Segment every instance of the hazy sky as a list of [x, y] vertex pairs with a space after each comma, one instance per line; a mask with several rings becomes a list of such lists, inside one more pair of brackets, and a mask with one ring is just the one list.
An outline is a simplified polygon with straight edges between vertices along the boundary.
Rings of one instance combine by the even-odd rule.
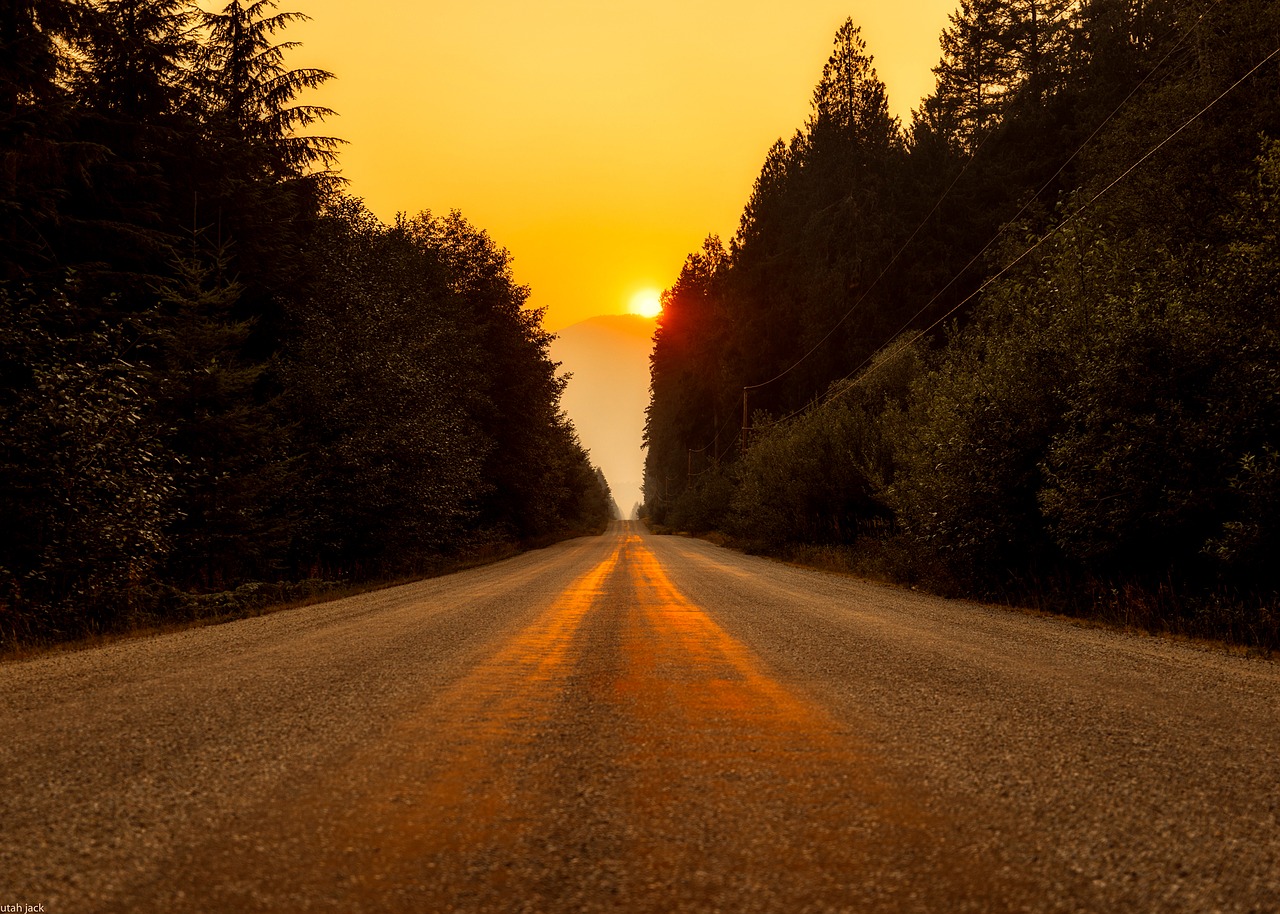
[[341, 153], [349, 188], [386, 221], [398, 211], [457, 209], [512, 253], [517, 280], [532, 287], [532, 303], [547, 307], [546, 326], [554, 330], [596, 314], [625, 312], [638, 290], [670, 286], [684, 260], [710, 232], [731, 237], [770, 144], [801, 127], [837, 27], [850, 15], [859, 26], [889, 91], [891, 108], [905, 121], [932, 85], [940, 32], [957, 0], [909, 0], [856, 4], [824, 0], [651, 0], [623, 3], [596, 0], [476, 0], [420, 3], [385, 0], [281, 0], [280, 9], [305, 11], [314, 21], [291, 26], [285, 37], [304, 42], [292, 62], [331, 69], [339, 78], [309, 98], [339, 111], [326, 130], [351, 142]]

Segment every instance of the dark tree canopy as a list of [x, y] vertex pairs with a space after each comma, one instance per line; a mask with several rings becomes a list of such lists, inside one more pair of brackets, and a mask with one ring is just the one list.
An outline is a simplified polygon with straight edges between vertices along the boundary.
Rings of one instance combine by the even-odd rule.
[[300, 51], [284, 34], [303, 15], [261, 0], [204, 11], [188, 0], [39, 0], [0, 7], [0, 472], [0, 648], [19, 638], [61, 637], [195, 612], [203, 593], [318, 576], [351, 579], [415, 573], [468, 550], [601, 529], [613, 514], [612, 497], [558, 405], [562, 389], [538, 312], [528, 308], [506, 251], [459, 215], [406, 217], [387, 227], [341, 190], [335, 169], [340, 141], [314, 132], [331, 112], [305, 97], [333, 74], [293, 64]]
[[693, 254], [668, 294], [652, 357], [645, 511], [652, 520], [693, 528], [720, 527], [756, 544], [884, 542], [907, 558], [905, 577], [928, 577], [954, 589], [993, 594], [1027, 581], [1058, 581], [1061, 600], [1087, 606], [1099, 592], [1147, 592], [1159, 618], [1203, 618], [1251, 640], [1280, 638], [1257, 608], [1280, 583], [1258, 558], [1274, 546], [1280, 513], [1275, 484], [1280, 353], [1275, 344], [1275, 167], [1280, 129], [1280, 6], [1258, 0], [1001, 0], [962, 0], [942, 36], [936, 86], [904, 131], [891, 118], [868, 52], [851, 22], [839, 29], [804, 129], [770, 149], [727, 254]]

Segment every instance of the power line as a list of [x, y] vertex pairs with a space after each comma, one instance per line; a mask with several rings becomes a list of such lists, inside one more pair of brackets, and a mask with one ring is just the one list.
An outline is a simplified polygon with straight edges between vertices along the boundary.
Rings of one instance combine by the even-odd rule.
[[888, 263], [870, 284], [865, 287], [859, 296], [845, 313], [827, 332], [823, 337], [786, 369], [766, 381], [743, 387], [744, 392], [769, 386], [787, 375], [802, 364], [830, 339], [833, 334], [847, 321], [884, 277], [931, 219], [979, 155], [989, 139], [996, 133], [1003, 131], [1006, 125], [1005, 120], [1000, 120], [988, 129], [961, 169], [916, 228], [897, 250]]
[[[1007, 231], [1010, 226], [1017, 223], [1031, 205], [1036, 200], [1060, 177], [1063, 172], [1115, 117], [1156, 72], [1160, 70], [1169, 59], [1199, 27], [1209, 10], [1205, 10], [1196, 21], [1166, 53], [1130, 91], [1038, 190], [1026, 200], [1015, 215], [997, 230], [980, 250], [894, 334], [895, 338], [931, 308], [945, 292], [963, 276], [974, 264], [978, 262]], [[878, 354], [873, 353], [858, 366], [855, 372]], [[972, 299], [972, 294], [963, 300], [961, 304]], [[947, 316], [957, 310], [958, 306], [948, 311]]]
[[[1280, 46], [1130, 166], [1125, 171], [1012, 261], [924, 329], [917, 332], [904, 342], [900, 335], [931, 306], [988, 251], [991, 247], [1061, 175], [1064, 171], [1199, 28], [1210, 10], [1206, 9], [1176, 42], [1111, 111], [1041, 187], [1027, 199], [1014, 217], [1003, 225], [974, 257], [898, 330], [891, 341], [869, 355], [837, 383], [843, 387], [770, 422], [764, 428], [774, 427], [846, 393], [877, 365], [888, 361], [889, 355], [916, 342], [1005, 275], [1015, 266], [1064, 228], [1189, 126], [1280, 53]], [[1006, 125], [1002, 121], [987, 132], [963, 168], [886, 266], [839, 321], [812, 347], [787, 369], [765, 382], [744, 386], [744, 414], [747, 392], [765, 387], [784, 377], [810, 357], [852, 314], [929, 221], [974, 161], [989, 138]], [[733, 421], [732, 417], [716, 434], [717, 439]], [[744, 437], [748, 426], [744, 420]], [[859, 373], [870, 365], [867, 372]]]
[[[893, 352], [911, 345], [935, 328], [967, 303], [1005, 275], [1020, 262], [1073, 222], [1091, 206], [1186, 129], [1280, 53], [1279, 45], [1240, 78], [1162, 140], [1076, 210], [1070, 214], [998, 272], [923, 330], [918, 331], [905, 342], [898, 338], [866, 358], [839, 383], [850, 382], [841, 389], [827, 395], [823, 402], [828, 402], [850, 390], [879, 364], [884, 364]], [[865, 366], [867, 371], [859, 374]]]

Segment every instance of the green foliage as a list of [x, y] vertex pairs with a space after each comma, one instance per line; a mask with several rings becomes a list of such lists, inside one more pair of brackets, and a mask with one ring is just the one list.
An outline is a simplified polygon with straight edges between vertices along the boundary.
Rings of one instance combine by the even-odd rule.
[[1275, 207], [1264, 177], [1260, 198], [1243, 200], [1235, 231], [1245, 234], [1191, 274], [1173, 254], [1139, 238], [1117, 241], [1112, 226], [1077, 222], [1042, 247], [1033, 265], [992, 288], [980, 317], [949, 344], [936, 368], [918, 383], [898, 448], [899, 473], [891, 497], [904, 525], [961, 578], [983, 588], [1030, 568], [1065, 565], [1079, 573], [1157, 582], [1171, 576], [1201, 587], [1217, 581], [1252, 588], [1263, 586], [1261, 555], [1275, 539], [1274, 442], [1280, 411], [1280, 351], [1273, 318], [1279, 252], [1262, 227]]
[[[1168, 624], [1173, 617], [1265, 640], [1275, 617], [1260, 608], [1280, 589], [1273, 562], [1280, 536], [1275, 428], [1280, 428], [1279, 246], [1280, 150], [1264, 137], [1280, 134], [1280, 70], [1264, 62], [1280, 42], [1280, 6], [1260, 0], [1162, 0], [1141, 3], [963, 0], [943, 34], [937, 86], [903, 136], [886, 115], [883, 91], [853, 23], [840, 29], [805, 128], [770, 150], [727, 255], [692, 257], [668, 296], [671, 311], [654, 344], [645, 512], [659, 523], [722, 524], [770, 549], [843, 548], [871, 528], [896, 558], [911, 553], [917, 574], [983, 593], [1008, 593], [1021, 582], [1055, 582], [1064, 605], [1109, 605], [1122, 593], [1144, 625]], [[730, 514], [711, 512], [685, 461], [710, 441], [740, 441], [742, 424], [750, 425], [750, 448], [716, 447], [732, 489]], [[917, 329], [924, 365], [896, 395], [868, 399], [865, 389]], [[745, 396], [757, 418], [740, 424], [732, 412]]]
[[876, 511], [873, 485], [859, 462], [858, 447], [867, 437], [850, 412], [836, 405], [759, 433], [737, 468], [741, 480], [733, 500], [736, 532], [742, 537], [770, 542], [849, 542], [857, 535], [860, 520]]
[[1238, 473], [1227, 480], [1238, 507], [1235, 515], [1223, 522], [1221, 535], [1209, 540], [1206, 546], [1210, 554], [1225, 567], [1242, 574], [1247, 581], [1266, 583], [1276, 556], [1280, 551], [1280, 454], [1268, 444], [1260, 454], [1249, 452], [1240, 457]]
[[303, 98], [332, 75], [317, 68], [289, 68], [283, 31], [303, 14], [278, 11], [274, 0], [231, 1], [212, 11], [185, 0], [39, 0], [0, 8], [0, 374], [0, 640], [65, 636], [140, 620], [201, 616], [222, 598], [247, 608], [289, 588], [260, 582], [290, 577], [361, 578], [436, 568], [461, 550], [602, 529], [613, 512], [611, 495], [558, 406], [563, 386], [546, 352], [551, 338], [512, 275], [509, 254], [460, 216], [403, 218], [390, 228], [336, 192], [336, 138], [305, 135], [331, 112]]
[[298, 567], [360, 568], [399, 573], [478, 535], [534, 539], [561, 532], [604, 528], [613, 504], [558, 406], [562, 386], [545, 351], [550, 338], [540, 329], [539, 314], [523, 308], [527, 291], [512, 281], [508, 255], [455, 213], [441, 220], [425, 214], [386, 227], [356, 200], [333, 196], [312, 245], [317, 267], [311, 290], [291, 314], [291, 342], [280, 367], [298, 457], [294, 471], [300, 480], [290, 511], [295, 518], [294, 562]]
[[347, 567], [361, 561], [377, 566], [414, 560], [453, 541], [474, 515], [486, 445], [475, 441], [478, 431], [467, 410], [467, 383], [456, 354], [466, 350], [436, 250], [417, 243], [409, 232], [385, 228], [355, 200], [336, 199], [313, 240], [318, 266], [313, 293], [299, 302], [292, 320], [295, 326], [282, 368], [290, 413], [299, 424], [294, 436], [305, 449], [298, 468], [299, 559], [323, 567]]
[[[743, 387], [782, 373], [779, 382], [752, 392], [749, 407], [786, 414], [843, 374], [849, 361], [869, 354], [888, 322], [888, 285], [875, 283], [890, 265], [892, 244], [903, 228], [892, 201], [905, 152], [897, 122], [889, 113], [886, 92], [857, 28], [849, 20], [835, 34], [832, 51], [814, 93], [810, 120], [789, 144], [779, 141], [770, 151], [728, 251], [713, 237], [688, 259], [675, 286], [667, 294], [655, 339], [651, 368], [653, 397], [646, 427], [646, 501], [657, 516], [685, 489], [689, 449], [708, 452], [714, 462], [732, 456], [739, 448]], [[790, 373], [798, 351], [812, 350], [812, 357]]]
[[858, 385], [835, 384], [823, 405], [790, 420], [774, 422], [761, 413], [754, 419], [751, 446], [734, 468], [739, 481], [733, 496], [731, 530], [742, 539], [763, 544], [850, 544], [867, 532], [885, 530], [891, 518], [884, 496], [894, 471], [889, 431], [913, 378], [921, 370], [914, 350], [905, 347], [880, 363]]
[[15, 628], [77, 634], [94, 625], [110, 624], [128, 587], [149, 577], [170, 548], [167, 530], [177, 466], [150, 414], [154, 405], [147, 371], [129, 356], [135, 342], [126, 330], [85, 321], [75, 286], [45, 294], [0, 292], [0, 365], [4, 365], [3, 394], [0, 398], [0, 442], [0, 514], [4, 519], [0, 541], [0, 603], [10, 621], [0, 636], [13, 637]]
[[558, 441], [552, 441], [551, 453], [556, 456], [554, 475], [544, 479], [544, 484], [553, 486], [557, 496], [551, 506], [552, 512], [543, 522], [540, 536], [545, 537], [572, 534], [598, 534], [603, 532], [616, 511], [610, 488], [601, 471], [590, 463], [589, 454], [581, 445], [569, 421], [562, 416], [556, 426]]
[[289, 481], [282, 459], [287, 435], [276, 413], [278, 405], [258, 395], [267, 373], [266, 366], [246, 353], [254, 322], [235, 316], [245, 287], [228, 278], [230, 256], [226, 246], [211, 245], [200, 232], [171, 253], [170, 275], [157, 279], [153, 291], [152, 331], [142, 339], [149, 352], [158, 421], [164, 426], [171, 449], [184, 456], [171, 526], [175, 547], [165, 570], [166, 577], [214, 588], [228, 581], [277, 573], [288, 536], [279, 513], [279, 493]]
[[675, 286], [664, 295], [663, 311], [658, 320], [651, 359], [651, 402], [647, 409], [644, 442], [647, 447], [645, 470], [647, 501], [678, 496], [688, 478], [690, 448], [705, 453], [709, 442], [713, 462], [734, 443], [730, 440], [718, 441], [716, 432], [724, 418], [739, 410], [736, 398], [725, 394], [723, 382], [726, 368], [717, 275], [724, 269], [726, 254], [718, 238], [706, 239], [702, 251], [688, 257]]
[[470, 356], [459, 360], [469, 371], [466, 387], [473, 392], [473, 409], [485, 439], [492, 444], [482, 471], [488, 487], [480, 503], [480, 523], [519, 538], [542, 537], [562, 529], [577, 510], [569, 505], [583, 488], [595, 485], [585, 474], [589, 465], [574, 432], [560, 411], [559, 402], [566, 382], [558, 376], [548, 350], [553, 336], [541, 328], [542, 311], [525, 307], [530, 290], [514, 281], [509, 253], [455, 212], [440, 220], [423, 220], [414, 232], [439, 252], [449, 290], [459, 303], [458, 325], [467, 330], [473, 347]]
[[721, 528], [730, 512], [734, 489], [733, 483], [722, 466], [713, 465], [702, 472], [674, 501], [665, 513], [665, 522], [674, 529], [685, 532], [700, 533]]

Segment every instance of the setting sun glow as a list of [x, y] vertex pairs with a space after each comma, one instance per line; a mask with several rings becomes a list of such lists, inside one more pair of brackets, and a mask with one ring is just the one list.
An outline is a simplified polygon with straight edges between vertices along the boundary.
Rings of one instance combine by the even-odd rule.
[[[348, 188], [385, 221], [426, 209], [443, 216], [455, 208], [511, 253], [515, 278], [531, 288], [530, 305], [546, 308], [546, 328], [554, 331], [631, 301], [630, 276], [665, 285], [674, 281], [688, 253], [698, 250], [709, 232], [730, 240], [771, 145], [803, 125], [836, 30], [852, 12], [888, 89], [891, 109], [905, 120], [935, 84], [931, 68], [939, 60], [939, 36], [959, 0], [903, 0], [899, 3], [851, 4], [846, 0], [799, 0], [795, 3], [654, 0], [643, 4], [526, 3], [515, 0], [420, 4], [388, 1], [312, 0], [279, 4], [282, 10], [303, 9], [311, 21], [291, 23], [284, 38], [301, 41], [290, 65], [328, 68], [338, 76], [303, 100], [335, 109], [341, 114], [313, 132], [344, 138], [340, 168]], [[200, 6], [222, 8], [226, 0], [201, 0]]]
[[649, 318], [656, 318], [662, 311], [661, 294], [655, 289], [645, 289], [637, 292], [631, 298], [629, 308], [630, 313]]

